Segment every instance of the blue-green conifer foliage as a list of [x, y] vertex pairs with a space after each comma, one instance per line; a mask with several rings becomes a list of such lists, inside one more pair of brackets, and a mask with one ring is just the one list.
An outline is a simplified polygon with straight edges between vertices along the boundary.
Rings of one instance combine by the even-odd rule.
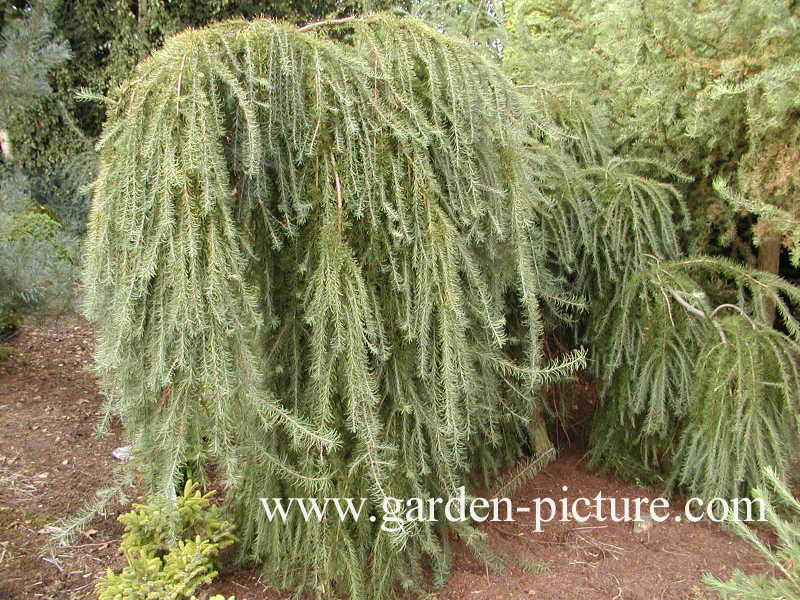
[[[410, 523], [393, 534], [380, 530], [380, 506], [386, 497], [449, 497], [473, 475], [486, 476], [542, 435], [529, 436], [530, 419], [539, 409], [537, 390], [542, 382], [583, 361], [579, 353], [547, 366], [542, 357], [540, 301], [558, 303], [557, 287], [545, 264], [540, 220], [553, 204], [546, 183], [561, 166], [561, 155], [543, 140], [559, 134], [543, 115], [532, 108], [504, 75], [469, 44], [441, 35], [418, 21], [397, 15], [380, 14], [297, 27], [270, 21], [230, 21], [173, 37], [107, 99], [109, 117], [99, 144], [100, 165], [88, 227], [85, 275], [87, 315], [98, 324], [97, 369], [108, 396], [108, 415], [119, 415], [134, 446], [134, 462], [155, 494], [168, 491], [188, 465], [199, 478], [212, 469], [222, 479], [239, 534], [241, 557], [260, 560], [277, 585], [369, 598], [387, 597], [398, 587], [419, 589], [428, 559], [438, 584], [449, 570], [451, 531], [482, 553], [480, 535], [467, 523]], [[259, 497], [369, 497], [368, 510], [378, 521], [305, 520], [296, 513], [285, 523], [266, 519]]]

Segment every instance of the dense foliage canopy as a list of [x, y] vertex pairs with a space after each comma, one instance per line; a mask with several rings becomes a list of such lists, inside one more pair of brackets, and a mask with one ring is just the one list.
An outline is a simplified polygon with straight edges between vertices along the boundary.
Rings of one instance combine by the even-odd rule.
[[[568, 355], [560, 365], [543, 364], [540, 299], [559, 305], [558, 285], [547, 273], [541, 216], [554, 206], [546, 185], [560, 177], [561, 150], [543, 141], [557, 133], [543, 116], [533, 113], [505, 76], [469, 45], [439, 34], [415, 20], [385, 14], [310, 25], [301, 29], [269, 21], [232, 21], [175, 36], [109, 98], [109, 119], [99, 146], [101, 163], [88, 230], [85, 279], [88, 315], [99, 323], [97, 365], [108, 395], [110, 414], [119, 414], [134, 445], [134, 460], [155, 493], [170, 490], [186, 464], [201, 475], [213, 464], [224, 479], [239, 525], [243, 555], [258, 557], [280, 583], [373, 598], [388, 593], [396, 583], [417, 588], [424, 555], [432, 559], [438, 582], [449, 569], [449, 528], [479, 551], [479, 535], [465, 523], [407, 523], [398, 532], [380, 532], [378, 523], [307, 522], [295, 514], [288, 523], [269, 522], [260, 508], [259, 497], [370, 497], [376, 511], [387, 497], [450, 497], [473, 473], [487, 475], [527, 447], [531, 417], [539, 410], [538, 385], [581, 361], [581, 355]], [[532, 436], [538, 453], [550, 450], [544, 434]]]
[[[797, 167], [800, 54], [800, 10], [796, 3], [783, 0], [747, 0], [688, 3], [675, 0], [617, 0], [601, 3], [561, 0], [542, 2], [515, 0], [507, 5], [509, 38], [504, 58], [519, 81], [557, 88], [591, 104], [594, 115], [605, 122], [617, 153], [633, 152], [672, 163], [692, 178], [681, 188], [693, 213], [693, 243], [696, 249], [732, 252], [734, 256], [750, 261], [750, 234], [761, 248], [760, 267], [777, 273], [777, 260], [781, 242], [793, 251], [797, 263], [800, 174]], [[741, 210], [756, 216], [748, 220], [742, 217]], [[747, 224], [757, 222], [751, 232]], [[541, 60], [530, 61], [532, 53]]]

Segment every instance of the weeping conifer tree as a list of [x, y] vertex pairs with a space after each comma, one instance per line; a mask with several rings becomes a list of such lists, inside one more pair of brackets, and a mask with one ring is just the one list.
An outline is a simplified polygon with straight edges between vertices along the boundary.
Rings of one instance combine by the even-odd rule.
[[[542, 227], [550, 270], [588, 308], [576, 319], [546, 321], [546, 332], [585, 345], [602, 400], [590, 434], [589, 465], [639, 482], [664, 483], [672, 490], [676, 485], [704, 498], [741, 496], [753, 487], [765, 487], [762, 466], [767, 464], [785, 482], [798, 455], [800, 391], [796, 358], [800, 354], [799, 289], [779, 277], [718, 257], [686, 254], [678, 234], [688, 212], [676, 187], [658, 178], [680, 180], [682, 174], [657, 161], [614, 154], [605, 129], [591, 108], [570, 96], [566, 98], [544, 86], [531, 86], [531, 91], [566, 135], [554, 140], [574, 162], [556, 184], [557, 205], [542, 216]], [[778, 314], [781, 330], [773, 329], [769, 306]], [[526, 64], [538, 64], [534, 55]]]
[[[153, 493], [168, 493], [187, 465], [198, 478], [213, 469], [223, 481], [238, 528], [242, 558], [260, 560], [276, 585], [373, 598], [420, 586], [423, 563], [432, 562], [435, 583], [441, 583], [449, 568], [449, 534], [454, 532], [481, 553], [480, 535], [466, 523], [410, 523], [392, 534], [380, 530], [380, 506], [385, 497], [448, 497], [471, 476], [486, 477], [532, 444], [539, 454], [549, 451], [543, 430], [529, 432], [539, 384], [582, 362], [580, 353], [546, 365], [542, 359], [540, 301], [557, 304], [560, 290], [544, 266], [539, 218], [553, 205], [544, 191], [562, 158], [546, 138], [560, 134], [519, 96], [505, 76], [467, 44], [439, 34], [415, 20], [384, 14], [295, 27], [270, 21], [232, 21], [178, 35], [138, 67], [131, 79], [108, 98], [109, 118], [99, 145], [101, 171], [94, 185], [85, 270], [87, 316], [98, 323], [97, 368], [108, 397], [107, 416], [119, 415], [134, 448], [133, 461]], [[305, 520], [293, 513], [287, 522], [269, 522], [259, 503], [261, 497], [368, 497], [378, 521]]]

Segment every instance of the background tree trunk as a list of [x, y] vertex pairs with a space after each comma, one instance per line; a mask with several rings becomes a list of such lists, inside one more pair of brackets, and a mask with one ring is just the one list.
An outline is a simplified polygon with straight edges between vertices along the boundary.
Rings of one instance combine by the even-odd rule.
[[138, 0], [137, 15], [137, 27], [140, 38], [140, 41], [144, 42], [144, 35], [145, 19], [147, 11], [147, 0]]
[[540, 412], [536, 411], [533, 415], [531, 422], [530, 441], [531, 446], [534, 456], [540, 456], [548, 452], [551, 452], [555, 449], [549, 436], [545, 422]]
[[9, 164], [13, 161], [13, 155], [11, 141], [8, 133], [5, 129], [0, 129], [0, 151], [2, 154], [4, 161]]
[[15, 175], [21, 175], [21, 165], [17, 162], [14, 161], [13, 146], [8, 131], [4, 129], [0, 129], [0, 153], [2, 156], [3, 162], [7, 165], [13, 165], [13, 171]]
[[[762, 270], [778, 275], [781, 250], [781, 239], [777, 234], [773, 234], [761, 240], [758, 251], [758, 267]], [[776, 313], [775, 303], [767, 298], [764, 302], [764, 310], [766, 319], [770, 324], [774, 324]]]

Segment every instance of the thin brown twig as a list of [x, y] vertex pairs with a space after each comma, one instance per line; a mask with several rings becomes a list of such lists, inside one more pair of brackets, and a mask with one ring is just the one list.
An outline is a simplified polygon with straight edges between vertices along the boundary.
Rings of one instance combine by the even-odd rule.
[[179, 114], [179, 106], [181, 90], [182, 78], [186, 55], [185, 53], [181, 59], [179, 69], [179, 73], [177, 81], [176, 106], [176, 115]]

